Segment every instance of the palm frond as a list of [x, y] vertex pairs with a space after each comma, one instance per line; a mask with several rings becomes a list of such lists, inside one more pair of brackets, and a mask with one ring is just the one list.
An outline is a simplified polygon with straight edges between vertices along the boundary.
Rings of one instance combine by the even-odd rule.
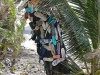
[[88, 33], [86, 34], [88, 34], [90, 39], [91, 39], [93, 47], [95, 50], [98, 46], [98, 40], [99, 36], [98, 33], [99, 29], [97, 28], [99, 28], [98, 23], [98, 10], [95, 8], [97, 7], [96, 0], [83, 0], [85, 1], [81, 0], [70, 0], [69, 2], [78, 6], [80, 8], [73, 8], [74, 11], [80, 19], [80, 20], [83, 25], [88, 31], [87, 30]]
[[67, 75], [82, 75], [80, 74], [85, 75], [83, 71], [72, 59], [68, 56], [67, 60], [69, 61], [66, 61], [66, 60], [60, 64], [62, 64], [62, 65], [71, 70], [69, 74]]

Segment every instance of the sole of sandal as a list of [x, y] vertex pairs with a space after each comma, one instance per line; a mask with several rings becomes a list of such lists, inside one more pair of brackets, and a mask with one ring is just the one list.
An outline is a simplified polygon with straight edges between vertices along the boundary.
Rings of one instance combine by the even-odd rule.
[[52, 62], [54, 59], [52, 58], [48, 58], [44, 57], [43, 60], [46, 61]]
[[52, 62], [52, 66], [56, 66], [57, 65], [61, 62], [65, 60], [65, 58], [60, 58], [58, 59], [57, 59]]

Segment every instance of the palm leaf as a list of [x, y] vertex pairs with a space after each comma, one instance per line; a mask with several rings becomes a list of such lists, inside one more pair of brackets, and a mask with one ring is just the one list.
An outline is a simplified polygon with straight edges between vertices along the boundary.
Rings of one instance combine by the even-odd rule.
[[68, 68], [72, 71], [67, 75], [82, 75], [80, 74], [84, 75], [84, 71], [83, 73], [82, 69], [80, 69], [80, 67], [68, 56], [67, 60], [69, 61], [65, 61], [61, 63], [61, 64], [67, 68]]
[[90, 38], [94, 49], [96, 49], [98, 46], [98, 35], [99, 37], [98, 33], [99, 29], [97, 28], [99, 28], [98, 24], [97, 20], [98, 22], [97, 18], [98, 20], [98, 12], [97, 11], [99, 10], [96, 9], [97, 3], [96, 5], [96, 0], [84, 0], [86, 1], [80, 0], [70, 0], [69, 2], [74, 4], [78, 6], [80, 8], [73, 8], [74, 12], [77, 14], [80, 19], [80, 20], [83, 25], [87, 30], [86, 29], [88, 36], [89, 34], [89, 38]]

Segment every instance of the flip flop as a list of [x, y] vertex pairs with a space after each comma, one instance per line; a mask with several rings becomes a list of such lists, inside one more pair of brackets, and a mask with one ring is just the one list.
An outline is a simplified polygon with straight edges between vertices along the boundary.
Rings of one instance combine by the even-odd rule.
[[29, 17], [29, 19], [32, 23], [33, 21], [33, 17]]
[[42, 25], [42, 21], [40, 20], [38, 21], [36, 21], [36, 25], [41, 26]]
[[52, 15], [51, 14], [48, 20], [48, 24], [49, 23], [53, 20], [54, 16]]
[[57, 44], [55, 37], [56, 36], [52, 36], [52, 40], [54, 46], [55, 45]]
[[47, 23], [43, 22], [42, 25], [43, 29], [49, 31], [47, 32], [51, 33], [51, 30], [48, 23], [46, 22]]
[[[47, 49], [49, 51], [51, 51], [51, 54], [54, 55], [56, 54], [55, 51], [54, 45], [52, 44], [48, 45], [50, 46], [43, 45], [43, 47]], [[43, 40], [42, 42], [44, 42]], [[50, 41], [49, 43], [51, 43]]]
[[47, 49], [49, 51], [55, 50], [54, 49], [54, 45], [53, 44], [49, 44], [49, 46], [45, 45], [42, 46]]
[[27, 12], [25, 12], [24, 17], [27, 21], [28, 17], [29, 13]]
[[28, 12], [32, 12], [30, 13], [34, 12], [34, 8], [30, 7], [29, 7], [25, 9], [27, 13]]
[[42, 26], [40, 26], [41, 36], [41, 38], [44, 38], [44, 34], [43, 36], [44, 31]]
[[55, 59], [59, 59], [60, 57], [60, 55], [53, 55], [54, 60]]
[[45, 31], [46, 29], [46, 23], [44, 22], [42, 22], [42, 26]]
[[[51, 33], [51, 28], [49, 26], [48, 22], [46, 22], [46, 28], [49, 33]], [[49, 27], [49, 28], [48, 29], [48, 27]]]
[[54, 56], [56, 54], [55, 49], [55, 47], [52, 51], [51, 49], [51, 54]]
[[55, 35], [57, 41], [58, 39], [58, 33], [56, 27], [55, 29]]
[[40, 43], [43, 44], [52, 43], [52, 39], [40, 39]]
[[36, 25], [35, 30], [39, 30], [39, 26], [37, 26]]
[[42, 46], [40, 50], [41, 50], [40, 53], [41, 51], [41, 55], [39, 57], [40, 60], [43, 60], [44, 55], [45, 57], [46, 49]]
[[58, 41], [57, 46], [57, 54], [60, 55], [61, 54], [60, 43]]
[[43, 60], [46, 61], [52, 62], [54, 59], [52, 58], [48, 58], [44, 57]]
[[61, 37], [61, 30], [59, 25], [57, 25], [57, 28], [59, 36]]
[[55, 24], [57, 28], [57, 32], [61, 38], [61, 30], [59, 24], [59, 22], [56, 22]]
[[64, 58], [60, 58], [58, 59], [57, 59], [52, 62], [52, 66], [56, 66], [57, 65], [61, 62], [65, 60]]
[[51, 27], [52, 33], [52, 39], [53, 45], [56, 45], [57, 44], [55, 36], [55, 29], [54, 25], [56, 22], [56, 20], [52, 20], [50, 24], [53, 26]]
[[35, 16], [40, 18], [44, 21], [48, 20], [47, 19], [43, 14], [39, 12], [35, 12], [34, 14]]
[[66, 56], [65, 49], [63, 47], [61, 50], [61, 54], [62, 58], [65, 58]]
[[31, 29], [33, 29], [31, 30], [35, 29], [35, 27], [33, 23], [34, 22], [30, 22], [29, 24]]

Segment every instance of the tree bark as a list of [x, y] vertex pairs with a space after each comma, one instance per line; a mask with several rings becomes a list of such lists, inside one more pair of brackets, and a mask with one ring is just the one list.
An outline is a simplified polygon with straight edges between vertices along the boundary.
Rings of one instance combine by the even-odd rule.
[[99, 49], [100, 47], [100, 0], [97, 0], [97, 4], [98, 10], [98, 20], [99, 32]]

